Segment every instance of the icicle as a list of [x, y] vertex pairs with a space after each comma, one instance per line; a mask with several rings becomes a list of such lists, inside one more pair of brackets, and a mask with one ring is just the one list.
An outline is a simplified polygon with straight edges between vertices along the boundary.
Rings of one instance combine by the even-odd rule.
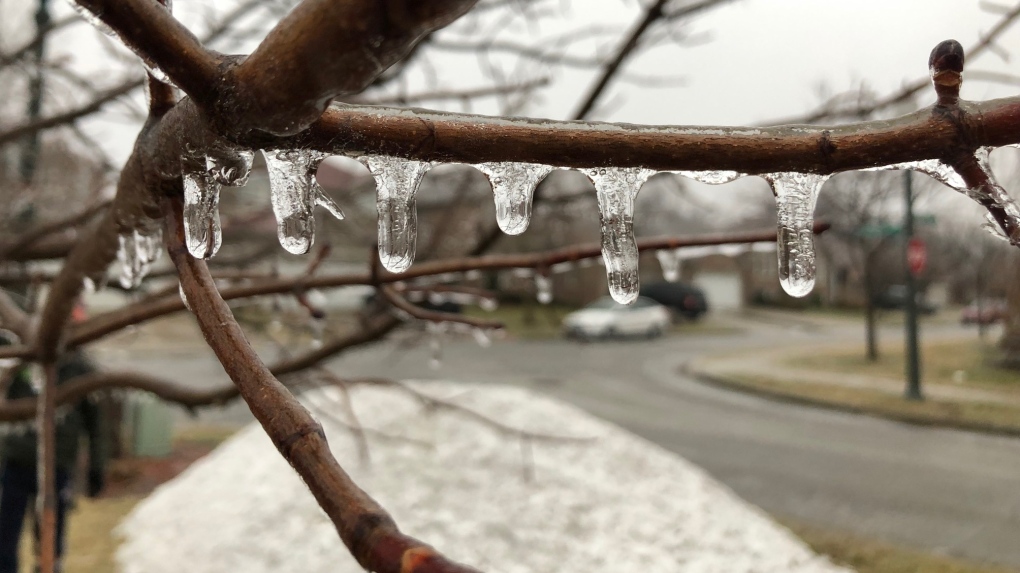
[[471, 332], [476, 341], [479, 346], [483, 348], [487, 348], [492, 345], [492, 341], [485, 329], [478, 328], [474, 328]]
[[184, 183], [184, 224], [187, 247], [192, 256], [202, 259], [207, 259], [215, 255], [222, 243], [222, 237], [218, 209], [220, 185], [200, 173], [185, 173], [183, 177]]
[[484, 298], [480, 298], [479, 303], [480, 308], [488, 312], [491, 312], [497, 310], [499, 305], [498, 299], [485, 297]]
[[371, 156], [362, 159], [375, 179], [377, 191], [378, 227], [378, 244], [380, 260], [386, 269], [394, 273], [401, 273], [408, 269], [413, 262], [416, 244], [417, 232], [416, 193], [423, 177], [430, 167], [431, 163], [407, 160], [402, 158]]
[[324, 198], [325, 194], [315, 179], [315, 174], [320, 163], [328, 156], [324, 153], [308, 150], [290, 150], [271, 152], [263, 151], [267, 164], [269, 175], [273, 208], [277, 221], [279, 242], [291, 254], [306, 254], [314, 242], [315, 222], [313, 212], [314, 206]]
[[673, 171], [672, 173], [692, 179], [702, 183], [716, 185], [728, 183], [746, 175], [735, 171]]
[[777, 202], [778, 220], [778, 260], [780, 281], [784, 289], [790, 296], [803, 297], [810, 293], [814, 286], [816, 266], [813, 239], [814, 210], [820, 190], [828, 176], [792, 172], [763, 175], [772, 187]]
[[118, 237], [119, 243], [118, 258], [122, 267], [119, 282], [124, 289], [132, 289], [137, 288], [148, 273], [153, 262], [158, 259], [162, 251], [162, 231], [157, 227], [148, 231], [152, 234], [144, 234], [137, 229]]
[[316, 183], [313, 187], [315, 205], [322, 207], [333, 216], [337, 220], [345, 220], [345, 215], [341, 209], [329, 195]]
[[532, 213], [533, 194], [539, 182], [555, 169], [551, 166], [527, 163], [495, 162], [474, 165], [477, 169], [487, 176], [493, 190], [497, 222], [503, 232], [510, 235], [517, 235], [523, 233], [529, 225]]
[[537, 294], [537, 299], [541, 304], [546, 305], [551, 303], [553, 299], [552, 284], [550, 277], [539, 273], [534, 274], [535, 285]]
[[1006, 242], [1010, 242], [1010, 239], [1004, 233], [996, 220], [990, 213], [986, 213], [985, 216], [987, 222], [982, 224], [981, 227], [995, 238]]
[[660, 264], [664, 280], [670, 282], [676, 282], [679, 280], [681, 263], [681, 253], [680, 249], [661, 249], [656, 251], [656, 256]]
[[638, 168], [603, 168], [584, 171], [595, 185], [599, 205], [602, 233], [602, 253], [606, 268], [610, 292], [614, 299], [621, 304], [629, 304], [637, 298], [639, 290], [638, 251], [633, 229], [634, 201], [642, 185], [655, 171]]

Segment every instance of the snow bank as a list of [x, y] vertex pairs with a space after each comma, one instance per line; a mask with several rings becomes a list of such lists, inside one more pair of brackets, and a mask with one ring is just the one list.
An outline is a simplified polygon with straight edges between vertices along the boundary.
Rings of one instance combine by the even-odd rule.
[[[490, 572], [522, 573], [569, 572], [742, 572], [823, 573], [845, 571], [811, 552], [801, 541], [692, 464], [648, 442], [567, 405], [520, 388], [424, 382], [413, 387], [483, 413], [513, 427], [550, 434], [596, 438], [582, 443], [532, 441], [530, 447], [456, 411], [425, 412], [420, 402], [395, 388], [356, 387], [351, 393], [354, 410], [367, 426], [411, 441], [369, 436], [371, 463], [361, 463], [351, 433], [327, 419], [322, 420], [333, 452], [357, 482], [389, 510], [404, 531], [428, 542], [452, 558]], [[125, 573], [284, 572], [327, 573], [362, 571], [339, 541], [332, 526], [299, 479], [256, 425], [245, 429], [139, 504], [119, 527], [125, 539], [117, 555]], [[341, 397], [328, 390], [305, 395], [305, 402], [340, 412]], [[534, 473], [530, 482], [525, 477], [527, 467]]]

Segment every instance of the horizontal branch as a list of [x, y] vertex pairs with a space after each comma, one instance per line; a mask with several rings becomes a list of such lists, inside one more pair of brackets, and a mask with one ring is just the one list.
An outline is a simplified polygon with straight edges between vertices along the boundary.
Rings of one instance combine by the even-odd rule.
[[273, 149], [308, 147], [331, 153], [354, 155], [377, 154], [426, 161], [473, 164], [504, 161], [524, 162], [574, 168], [617, 167], [642, 167], [662, 171], [735, 171], [746, 175], [790, 171], [821, 174], [947, 157], [959, 153], [959, 149], [1020, 143], [1020, 96], [978, 103], [960, 103], [966, 113], [959, 116], [937, 113], [933, 106], [899, 118], [834, 126], [784, 126], [760, 128], [696, 126], [641, 126], [629, 124], [502, 118], [411, 109], [365, 106], [336, 106], [329, 109], [309, 130], [293, 138], [252, 137], [244, 142], [250, 146]]
[[[504, 254], [417, 263], [403, 274], [394, 274], [383, 271], [376, 278], [369, 272], [332, 275], [289, 277], [269, 279], [246, 285], [222, 288], [219, 292], [225, 301], [292, 292], [296, 290], [333, 288], [360, 285], [389, 284], [416, 278], [476, 270], [496, 270], [518, 268], [539, 268], [565, 262], [601, 257], [601, 244], [592, 243], [530, 254]], [[89, 319], [73, 328], [68, 339], [69, 348], [92, 342], [121, 329], [186, 309], [178, 294], [173, 293], [154, 301], [143, 301]], [[689, 247], [776, 241], [776, 230], [742, 233], [708, 234], [699, 236], [647, 238], [637, 241], [639, 252]], [[387, 331], [397, 327], [398, 321], [368, 328], [370, 334], [376, 327]], [[14, 349], [0, 349], [0, 357], [19, 357]], [[814, 232], [819, 233], [828, 228], [826, 223], [816, 223]], [[297, 368], [286, 368], [276, 374], [281, 375], [292, 372]], [[328, 343], [320, 351], [327, 356], [330, 348]]]
[[[76, 378], [63, 385], [57, 387], [55, 399], [57, 405], [71, 404], [86, 397], [93, 392], [109, 389], [130, 389], [151, 393], [164, 400], [189, 408], [193, 408], [223, 404], [237, 397], [237, 390], [232, 384], [210, 389], [191, 388], [160, 378], [137, 372], [100, 372]], [[37, 400], [35, 396], [0, 402], [0, 422], [11, 422], [29, 420], [34, 416]]]

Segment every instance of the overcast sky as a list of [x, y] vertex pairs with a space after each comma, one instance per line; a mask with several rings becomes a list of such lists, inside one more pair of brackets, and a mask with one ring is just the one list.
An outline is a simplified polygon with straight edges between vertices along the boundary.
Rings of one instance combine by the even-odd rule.
[[[598, 115], [599, 119], [656, 124], [750, 124], [796, 115], [818, 105], [820, 85], [834, 92], [858, 87], [862, 81], [879, 94], [891, 92], [905, 81], [925, 76], [929, 50], [942, 39], [955, 38], [968, 47], [996, 22], [998, 16], [981, 10], [976, 0], [741, 0], [702, 15], [686, 28], [704, 41], [690, 47], [666, 46], [644, 52], [631, 63], [630, 70], [650, 75], [682, 75], [687, 85], [679, 87], [641, 87], [625, 83], [615, 86]], [[503, 38], [549, 37], [590, 24], [628, 27], [638, 14], [638, 3], [633, 0], [563, 0], [566, 18], [547, 20], [538, 26], [513, 25], [496, 29]], [[530, 115], [568, 117], [592, 79], [592, 74], [557, 69], [529, 72], [533, 75], [552, 75], [556, 80], [537, 103], [525, 111]], [[101, 70], [107, 57], [92, 31], [82, 25], [62, 36], [58, 47], [82, 69]], [[428, 70], [444, 88], [453, 85], [479, 86], [484, 80], [474, 59], [450, 58], [431, 60]], [[130, 132], [112, 126], [90, 125], [116, 156], [123, 158], [130, 149]], [[214, 8], [206, 0], [175, 0], [177, 16], [200, 33], [202, 14]], [[1015, 94], [1020, 88], [970, 81], [964, 85], [964, 96], [974, 100]], [[966, 68], [1010, 72], [1014, 66], [988, 51]], [[1007, 33], [999, 45], [1020, 58], [1020, 27]], [[597, 41], [576, 45], [575, 54], [592, 53]], [[473, 107], [478, 112], [497, 112], [495, 101]], [[4, 1], [5, 14], [12, 15], [12, 0]], [[433, 106], [459, 108], [459, 104], [436, 102]], [[215, 9], [223, 9], [229, 2], [216, 2]], [[925, 93], [923, 103], [930, 101], [933, 94]], [[58, 2], [61, 11], [70, 9]]]
[[[653, 124], [751, 125], [804, 113], [819, 104], [822, 85], [831, 93], [866, 85], [880, 95], [891, 92], [907, 81], [927, 76], [927, 55], [938, 42], [953, 37], [968, 47], [997, 22], [999, 15], [982, 10], [976, 0], [738, 0], [697, 17], [685, 30], [702, 41], [686, 47], [668, 45], [645, 51], [631, 62], [628, 70], [647, 75], [681, 75], [686, 84], [678, 87], [643, 87], [628, 83], [615, 84], [596, 115], [597, 119]], [[544, 39], [591, 25], [629, 28], [640, 11], [637, 0], [559, 0], [565, 17], [535, 23], [518, 22], [491, 26], [491, 38], [522, 39], [539, 46]], [[529, 69], [526, 77], [549, 76], [555, 81], [523, 113], [560, 119], [569, 116], [592, 81], [593, 73], [559, 69]], [[436, 56], [420, 69], [409, 91], [420, 91], [432, 85], [448, 89], [455, 86], [474, 87], [487, 82], [475, 57]], [[97, 33], [82, 24], [59, 35], [52, 54], [69, 60], [101, 81], [109, 64], [109, 49], [101, 48]], [[112, 105], [110, 112], [84, 126], [117, 161], [126, 158], [137, 130], [137, 120], [126, 119], [123, 109]], [[175, 14], [200, 35], [203, 15], [213, 10], [226, 11], [235, 1], [175, 0]], [[981, 99], [1014, 95], [1020, 88], [968, 80], [963, 89], [964, 98]], [[1015, 65], [988, 51], [974, 61], [968, 61], [966, 69], [1016, 73]], [[0, 0], [3, 17], [11, 22], [28, 15], [31, 3], [20, 0]], [[1020, 58], [1020, 29], [1017, 25], [997, 43], [1010, 54]], [[594, 39], [576, 45], [572, 53], [590, 56], [597, 48], [607, 52], [614, 44]], [[473, 112], [496, 113], [500, 109], [495, 99], [472, 106]], [[472, 23], [469, 18], [443, 32], [445, 38], [454, 38]], [[428, 106], [461, 110], [459, 102], [433, 102]], [[935, 98], [928, 90], [919, 99], [924, 106]], [[66, 3], [56, 3], [60, 13], [71, 13]], [[514, 69], [508, 62], [495, 62], [508, 72]]]

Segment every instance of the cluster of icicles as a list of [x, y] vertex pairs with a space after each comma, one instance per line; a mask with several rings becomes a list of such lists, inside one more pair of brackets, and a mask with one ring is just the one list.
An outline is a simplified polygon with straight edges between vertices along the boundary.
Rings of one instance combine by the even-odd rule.
[[[639, 293], [638, 250], [634, 232], [634, 204], [640, 188], [655, 172], [649, 169], [608, 167], [581, 170], [595, 185], [601, 220], [602, 252], [612, 298], [623, 304], [633, 302]], [[778, 275], [785, 291], [796, 298], [810, 294], [815, 282], [815, 252], [813, 242], [813, 214], [821, 188], [829, 176], [805, 173], [787, 172], [760, 175], [770, 184], [778, 205]], [[322, 206], [339, 220], [345, 215], [316, 182], [315, 173], [327, 154], [309, 150], [265, 151], [280, 244], [294, 255], [308, 252], [314, 240], [314, 207]], [[376, 181], [377, 193], [379, 258], [386, 269], [396, 274], [408, 270], [414, 259], [417, 230], [416, 193], [424, 176], [434, 163], [382, 156], [360, 157]], [[218, 205], [221, 186], [243, 186], [251, 167], [253, 151], [237, 151], [226, 159], [206, 158], [204, 168], [184, 173], [185, 204], [184, 221], [188, 249], [195, 258], [212, 258], [221, 244]], [[515, 235], [524, 232], [530, 223], [534, 190], [540, 181], [557, 167], [534, 164], [503, 162], [474, 165], [488, 178], [493, 190], [498, 224], [505, 233]], [[136, 285], [158, 252], [158, 239], [135, 234], [121, 240], [124, 287]], [[975, 197], [956, 172], [936, 159], [906, 164], [889, 165], [877, 169], [910, 169], [923, 172], [959, 191]], [[745, 175], [736, 172], [673, 172], [707, 184], [723, 184]], [[989, 192], [1010, 218], [1020, 225], [1020, 209], [999, 186]], [[663, 251], [658, 254], [666, 278], [676, 280], [679, 251]], [[534, 276], [542, 299], [550, 298], [547, 276]], [[987, 160], [989, 148], [978, 151], [979, 164], [991, 178]], [[995, 225], [989, 229], [1006, 239]]]

